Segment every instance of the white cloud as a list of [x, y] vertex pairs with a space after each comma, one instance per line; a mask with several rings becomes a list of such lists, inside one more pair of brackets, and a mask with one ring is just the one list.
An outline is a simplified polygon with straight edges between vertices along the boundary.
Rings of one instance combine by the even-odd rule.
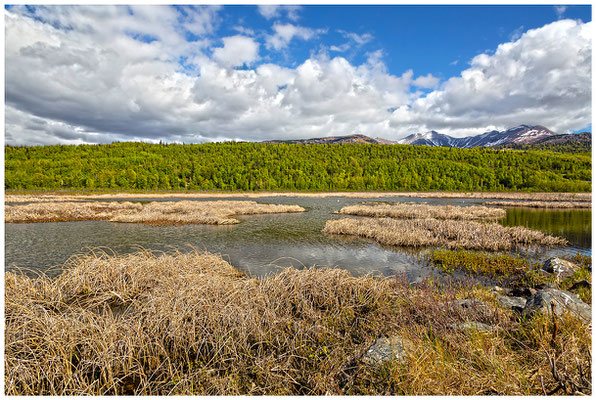
[[273, 25], [274, 35], [268, 35], [266, 39], [266, 46], [270, 49], [280, 50], [288, 46], [290, 42], [293, 38], [299, 38], [304, 40], [308, 40], [315, 37], [320, 34], [326, 31], [322, 29], [315, 30], [308, 28], [291, 24], [284, 24], [276, 23]]
[[259, 44], [251, 38], [239, 35], [223, 38], [224, 46], [217, 48], [213, 51], [213, 58], [225, 67], [233, 67], [245, 65], [249, 65], [255, 61], [258, 57], [259, 48]]
[[285, 6], [277, 5], [258, 5], [258, 10], [261, 15], [268, 20], [273, 18], [277, 18], [281, 16], [284, 11], [288, 18], [293, 21], [298, 21], [299, 17], [298, 11], [299, 12], [302, 6], [290, 5]]
[[563, 18], [563, 16], [567, 8], [567, 6], [563, 6], [564, 5], [560, 6], [554, 6], [555, 12], [557, 16], [559, 19]]
[[435, 77], [431, 74], [430, 73], [425, 76], [420, 76], [414, 80], [412, 82], [413, 85], [422, 88], [428, 89], [436, 87], [440, 80], [439, 78]]
[[493, 55], [480, 54], [471, 61], [471, 67], [462, 72], [461, 76], [449, 79], [441, 88], [415, 101], [395, 114], [390, 124], [399, 130], [405, 125], [414, 121], [424, 129], [433, 129], [458, 136], [481, 132], [489, 126], [505, 128], [524, 123], [543, 125], [561, 134], [591, 123], [591, 49], [592, 23], [583, 23], [571, 20], [561, 20], [524, 33], [517, 41], [501, 44]]
[[348, 50], [353, 47], [358, 48], [368, 43], [375, 38], [371, 33], [365, 33], [360, 35], [356, 33], [344, 31], [345, 30], [338, 30], [337, 32], [341, 34], [345, 38], [349, 41], [338, 46], [334, 45], [330, 46], [329, 50], [339, 52], [344, 52]]

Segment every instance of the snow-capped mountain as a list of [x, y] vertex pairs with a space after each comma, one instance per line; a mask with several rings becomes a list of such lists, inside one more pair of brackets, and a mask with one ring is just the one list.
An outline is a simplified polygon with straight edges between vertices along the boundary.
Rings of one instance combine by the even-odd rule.
[[410, 135], [398, 141], [399, 144], [438, 146], [463, 148], [478, 147], [482, 146], [485, 147], [510, 144], [530, 144], [547, 137], [555, 135], [555, 133], [542, 126], [520, 125], [504, 131], [489, 131], [479, 135], [460, 138], [456, 138], [433, 131]]
[[419, 133], [410, 135], [396, 142], [399, 144], [422, 145], [434, 146], [453, 147], [458, 147], [453, 144], [456, 143], [457, 139], [447, 135], [441, 134], [435, 131], [431, 131], [424, 133]]

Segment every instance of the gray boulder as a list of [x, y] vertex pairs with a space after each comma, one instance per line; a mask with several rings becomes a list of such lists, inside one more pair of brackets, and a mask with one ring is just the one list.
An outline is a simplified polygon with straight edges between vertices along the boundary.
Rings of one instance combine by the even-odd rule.
[[570, 292], [549, 288], [539, 291], [528, 300], [524, 308], [524, 313], [530, 314], [537, 311], [550, 315], [551, 313], [551, 303], [555, 303], [554, 311], [556, 315], [561, 315], [567, 311], [572, 313], [579, 317], [586, 322], [591, 322], [591, 306], [583, 302], [577, 295]]
[[514, 297], [500, 296], [496, 298], [502, 306], [503, 305], [506, 308], [511, 309], [518, 312], [522, 312], [526, 304], [526, 299], [522, 297]]
[[408, 340], [396, 335], [388, 338], [384, 337], [377, 339], [373, 346], [370, 347], [362, 359], [363, 362], [370, 365], [374, 364], [378, 365], [388, 361], [395, 360], [399, 362], [404, 361], [408, 354], [408, 350], [411, 349], [411, 344]]
[[561, 281], [574, 274], [580, 267], [575, 264], [565, 260], [558, 258], [549, 258], [544, 264], [542, 268], [544, 271], [555, 274], [557, 281]]
[[494, 331], [498, 329], [497, 327], [478, 322], [469, 321], [463, 323], [451, 324], [450, 326], [454, 329], [465, 331], [466, 330], [472, 330], [482, 332], [490, 332]]

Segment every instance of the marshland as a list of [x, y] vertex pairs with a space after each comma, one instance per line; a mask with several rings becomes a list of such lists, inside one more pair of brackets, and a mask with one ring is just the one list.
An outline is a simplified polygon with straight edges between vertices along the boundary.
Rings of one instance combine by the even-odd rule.
[[[277, 196], [265, 197], [229, 196], [112, 194], [93, 199], [70, 194], [67, 201], [27, 194], [28, 198], [7, 196], [5, 234], [6, 394], [286, 394], [527, 395], [591, 393], [590, 362], [590, 326], [572, 311], [555, 317], [542, 313], [523, 314], [500, 303], [502, 296], [553, 286], [576, 293], [584, 302], [591, 302], [591, 290], [582, 283], [591, 280], [591, 209], [547, 209], [483, 206], [484, 198], [445, 198], [384, 195], [370, 203], [371, 196]], [[389, 241], [360, 232], [329, 233], [328, 227], [345, 221], [410, 233], [412, 241]], [[403, 358], [372, 362], [366, 356], [380, 339], [397, 337], [407, 350]], [[556, 255], [582, 267], [562, 283], [539, 271], [543, 261]]]

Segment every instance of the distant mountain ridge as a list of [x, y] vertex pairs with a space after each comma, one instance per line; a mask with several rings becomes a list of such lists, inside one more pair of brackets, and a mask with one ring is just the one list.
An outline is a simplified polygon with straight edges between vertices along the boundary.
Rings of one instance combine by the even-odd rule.
[[410, 135], [398, 141], [397, 144], [422, 145], [464, 148], [479, 147], [487, 147], [512, 144], [527, 145], [548, 137], [557, 136], [555, 133], [544, 127], [539, 125], [520, 125], [503, 131], [499, 131], [495, 130], [486, 132], [480, 135], [456, 138], [433, 131]]
[[[462, 148], [485, 147], [496, 147], [500, 148], [509, 147], [524, 147], [561, 141], [567, 142], [573, 139], [571, 135], [559, 135], [540, 125], [520, 125], [503, 131], [488, 131], [478, 135], [458, 138], [443, 134], [433, 130], [428, 132], [412, 134], [400, 140], [395, 141], [379, 138], [373, 138], [360, 134], [319, 138], [287, 140], [271, 140], [264, 143], [316, 144], [384, 144], [388, 145], [395, 144], [418, 145]], [[591, 140], [591, 133], [589, 139], [583, 138], [582, 141]]]

